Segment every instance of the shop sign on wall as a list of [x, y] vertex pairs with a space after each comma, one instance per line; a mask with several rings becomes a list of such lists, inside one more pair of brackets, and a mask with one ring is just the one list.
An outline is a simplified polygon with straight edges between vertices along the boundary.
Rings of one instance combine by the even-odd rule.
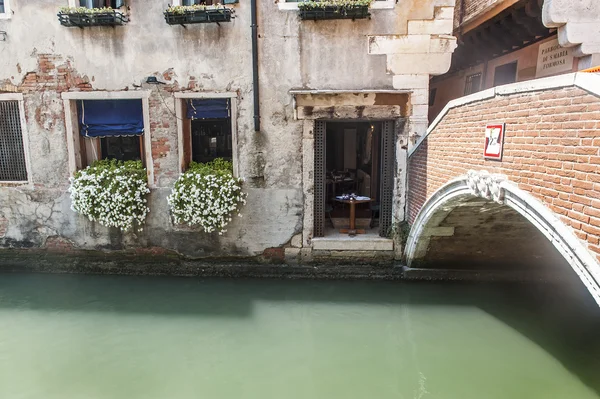
[[573, 55], [571, 49], [562, 47], [559, 44], [557, 39], [555, 39], [544, 43], [539, 46], [536, 73], [536, 78], [542, 77], [559, 73], [572, 71], [573, 66]]
[[502, 159], [503, 150], [503, 146], [505, 127], [505, 123], [495, 123], [486, 125], [485, 135], [484, 158], [489, 159], [498, 160]]

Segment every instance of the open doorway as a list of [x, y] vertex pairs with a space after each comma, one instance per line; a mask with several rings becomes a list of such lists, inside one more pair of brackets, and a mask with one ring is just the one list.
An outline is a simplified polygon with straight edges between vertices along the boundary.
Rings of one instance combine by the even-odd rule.
[[380, 235], [380, 228], [381, 166], [381, 140], [382, 122], [327, 122], [325, 136], [325, 213], [324, 236], [333, 236], [341, 234], [359, 235]]

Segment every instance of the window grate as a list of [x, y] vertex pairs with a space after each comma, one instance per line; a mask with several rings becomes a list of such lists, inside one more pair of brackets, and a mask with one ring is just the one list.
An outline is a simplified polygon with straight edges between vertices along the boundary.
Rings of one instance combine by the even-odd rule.
[[21, 122], [18, 101], [0, 101], [0, 181], [28, 181]]
[[383, 237], [388, 237], [390, 231], [392, 220], [393, 196], [394, 185], [395, 153], [395, 136], [394, 121], [385, 121], [382, 125], [381, 160], [382, 164], [381, 181], [380, 210], [380, 224], [379, 235]]
[[322, 121], [315, 121], [314, 132], [315, 151], [314, 156], [314, 237], [323, 237], [325, 228], [325, 187], [326, 167], [325, 150], [326, 128], [326, 122]]
[[480, 91], [482, 73], [477, 73], [467, 76], [465, 82], [465, 86], [464, 95], [467, 95], [475, 93], [479, 91]]

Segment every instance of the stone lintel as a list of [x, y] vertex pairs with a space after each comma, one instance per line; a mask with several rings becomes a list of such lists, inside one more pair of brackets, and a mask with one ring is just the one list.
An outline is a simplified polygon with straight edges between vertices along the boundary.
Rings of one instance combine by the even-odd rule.
[[318, 106], [301, 106], [297, 107], [297, 118], [301, 120], [307, 119], [311, 120], [324, 119], [345, 119], [360, 120], [393, 119], [402, 117], [407, 115], [408, 109], [407, 105], [402, 106], [398, 105], [366, 106], [354, 106], [345, 105], [341, 106], [332, 106], [328, 107]]

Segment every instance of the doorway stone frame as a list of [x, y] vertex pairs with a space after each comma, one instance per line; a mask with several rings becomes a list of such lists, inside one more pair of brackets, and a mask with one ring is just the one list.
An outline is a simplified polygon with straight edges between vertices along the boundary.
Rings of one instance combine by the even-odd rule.
[[315, 143], [314, 129], [316, 120], [336, 122], [346, 121], [361, 122], [394, 120], [396, 128], [396, 143], [394, 181], [392, 212], [392, 224], [404, 220], [407, 154], [407, 149], [409, 141], [409, 125], [405, 123], [408, 115], [410, 92], [394, 90], [331, 90], [292, 90], [295, 118], [302, 121], [302, 184], [304, 200], [302, 238], [302, 247], [311, 249], [314, 229], [314, 165]]

